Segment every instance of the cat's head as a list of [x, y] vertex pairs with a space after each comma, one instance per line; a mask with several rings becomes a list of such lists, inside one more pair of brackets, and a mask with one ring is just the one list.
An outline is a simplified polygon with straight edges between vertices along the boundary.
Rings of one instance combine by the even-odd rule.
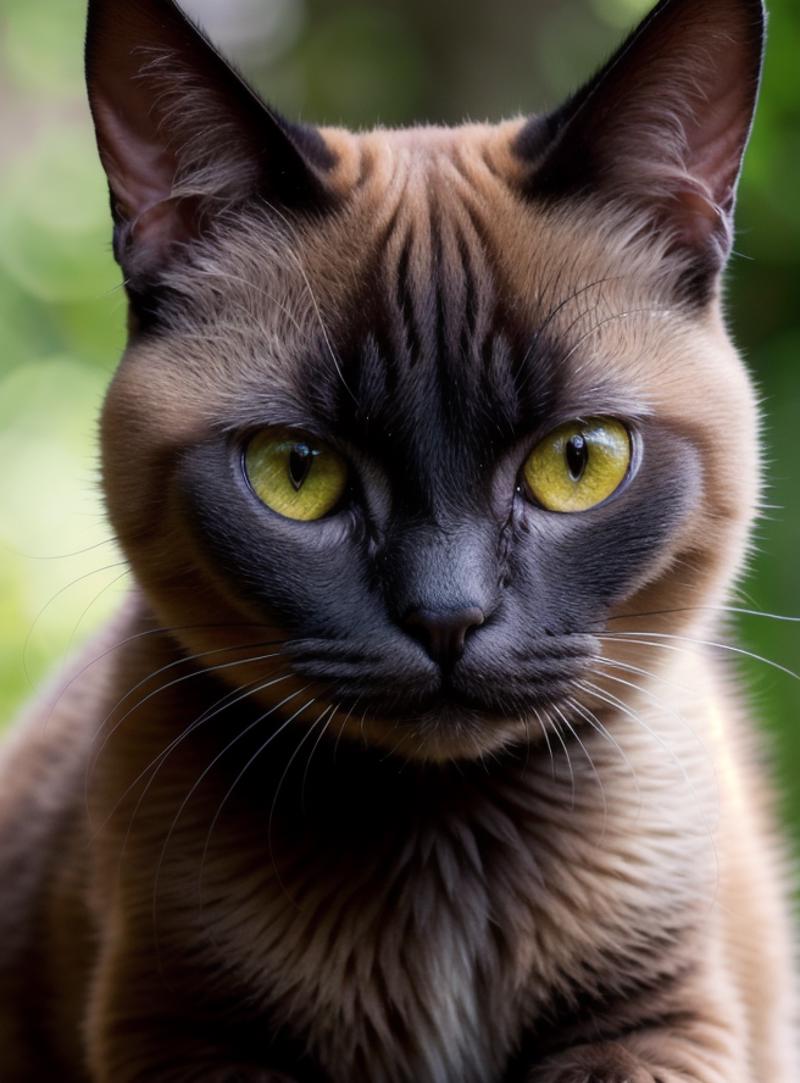
[[684, 631], [721, 598], [740, 562], [758, 489], [757, 416], [750, 384], [720, 318], [719, 278], [730, 250], [735, 192], [757, 92], [764, 32], [761, 0], [663, 0], [598, 76], [551, 115], [496, 125], [353, 133], [289, 124], [263, 105], [169, 0], [91, 0], [87, 55], [90, 98], [112, 197], [116, 248], [131, 302], [130, 342], [104, 408], [104, 481], [113, 524], [157, 618], [219, 672], [303, 723], [336, 710], [335, 726], [402, 753], [430, 758], [471, 756], [526, 737], [556, 712], [626, 703], [636, 636], [605, 638], [606, 632]]

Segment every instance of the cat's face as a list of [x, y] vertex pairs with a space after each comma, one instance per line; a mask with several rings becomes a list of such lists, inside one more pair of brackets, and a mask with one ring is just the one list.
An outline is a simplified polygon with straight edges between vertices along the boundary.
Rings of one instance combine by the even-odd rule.
[[[756, 412], [750, 385], [720, 321], [717, 285], [727, 230], [724, 186], [734, 182], [713, 154], [720, 195], [676, 167], [677, 140], [659, 187], [641, 157], [611, 166], [581, 131], [586, 107], [552, 120], [460, 129], [292, 133], [304, 183], [195, 214], [193, 188], [166, 229], [158, 200], [135, 219], [124, 210], [134, 184], [116, 192], [121, 258], [130, 264], [134, 333], [106, 404], [102, 431], [106, 486], [112, 521], [159, 619], [220, 672], [284, 714], [299, 709], [297, 724], [337, 711], [334, 727], [407, 755], [433, 759], [473, 756], [537, 734], [561, 715], [630, 700], [624, 676], [658, 661], [631, 640], [605, 638], [606, 631], [683, 631], [698, 624], [698, 607], [716, 603], [738, 564], [757, 495]], [[743, 145], [752, 104], [733, 103]], [[576, 159], [599, 190], [575, 191]], [[104, 150], [113, 190], [121, 152]]]

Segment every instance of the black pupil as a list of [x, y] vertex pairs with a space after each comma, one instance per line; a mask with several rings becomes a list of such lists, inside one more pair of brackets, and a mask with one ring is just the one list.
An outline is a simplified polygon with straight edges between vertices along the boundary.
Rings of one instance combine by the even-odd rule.
[[589, 455], [589, 450], [587, 442], [583, 436], [578, 434], [570, 438], [566, 446], [566, 459], [569, 472], [572, 480], [577, 482], [582, 476], [587, 466]]
[[313, 463], [315, 453], [307, 444], [298, 444], [292, 447], [289, 456], [288, 468], [290, 481], [295, 491], [299, 491], [307, 478]]

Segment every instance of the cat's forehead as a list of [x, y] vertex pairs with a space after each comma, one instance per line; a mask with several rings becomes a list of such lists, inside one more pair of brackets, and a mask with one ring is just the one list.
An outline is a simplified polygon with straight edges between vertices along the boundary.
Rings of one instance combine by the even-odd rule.
[[442, 180], [446, 183], [453, 167], [464, 175], [472, 186], [480, 183], [480, 171], [486, 169], [487, 175], [507, 181], [522, 174], [523, 164], [513, 150], [514, 142], [525, 122], [520, 118], [494, 124], [464, 124], [450, 127], [431, 125], [403, 128], [376, 128], [358, 133], [339, 128], [322, 128], [319, 132], [333, 155], [334, 164], [329, 175], [330, 183], [344, 195], [352, 194], [353, 189], [372, 187], [382, 199], [412, 178], [426, 177], [434, 184]]
[[331, 181], [338, 198], [332, 211], [301, 223], [258, 213], [219, 233], [203, 259], [171, 280], [186, 302], [172, 323], [168, 341], [182, 354], [182, 402], [187, 403], [195, 386], [206, 414], [231, 428], [271, 420], [300, 425], [311, 422], [338, 432], [345, 424], [356, 439], [365, 432], [406, 431], [440, 420], [458, 432], [475, 431], [478, 441], [506, 439], [549, 419], [593, 413], [644, 414], [675, 397], [689, 373], [719, 343], [718, 331], [681, 313], [662, 284], [664, 261], [654, 247], [637, 243], [627, 223], [536, 204], [521, 195], [511, 147], [519, 121], [502, 125], [353, 133], [327, 130], [323, 135], [337, 158]]
[[450, 426], [455, 432], [476, 435], [478, 445], [494, 438], [513, 439], [522, 422], [555, 410], [565, 371], [547, 345], [545, 301], [526, 310], [503, 265], [503, 239], [496, 222], [504, 201], [513, 199], [502, 160], [510, 145], [507, 135], [492, 129], [471, 128], [464, 132], [436, 129], [390, 133], [378, 132], [344, 144], [358, 164], [358, 179], [352, 193], [355, 233], [364, 239], [360, 273], [334, 317], [330, 343], [339, 360], [335, 367], [312, 355], [300, 364], [302, 387], [314, 387], [314, 401], [321, 421], [363, 440], [376, 433], [419, 431], [426, 423]]

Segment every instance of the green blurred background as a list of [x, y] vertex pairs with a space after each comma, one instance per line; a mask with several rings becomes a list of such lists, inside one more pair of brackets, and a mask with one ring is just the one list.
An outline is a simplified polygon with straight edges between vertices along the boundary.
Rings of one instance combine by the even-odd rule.
[[[9, 718], [56, 659], [81, 639], [119, 602], [129, 580], [104, 521], [97, 483], [95, 417], [123, 342], [124, 299], [112, 259], [105, 183], [97, 162], [82, 83], [83, 0], [0, 0], [0, 723]], [[494, 118], [553, 105], [594, 68], [651, 3], [646, 0], [374, 0], [187, 0], [186, 4], [272, 101], [291, 116], [356, 125]], [[729, 278], [729, 316], [764, 397], [771, 510], [758, 531], [759, 548], [742, 595], [744, 605], [783, 614], [800, 614], [800, 494], [796, 480], [800, 450], [800, 319], [797, 292], [800, 257], [800, 7], [795, 0], [771, 0], [771, 30], [764, 95], [743, 181], [737, 250]], [[760, 663], [742, 664], [757, 710], [771, 733], [789, 822], [800, 845], [800, 683]], [[739, 628], [739, 643], [790, 668], [800, 667], [800, 625], [747, 617]]]

